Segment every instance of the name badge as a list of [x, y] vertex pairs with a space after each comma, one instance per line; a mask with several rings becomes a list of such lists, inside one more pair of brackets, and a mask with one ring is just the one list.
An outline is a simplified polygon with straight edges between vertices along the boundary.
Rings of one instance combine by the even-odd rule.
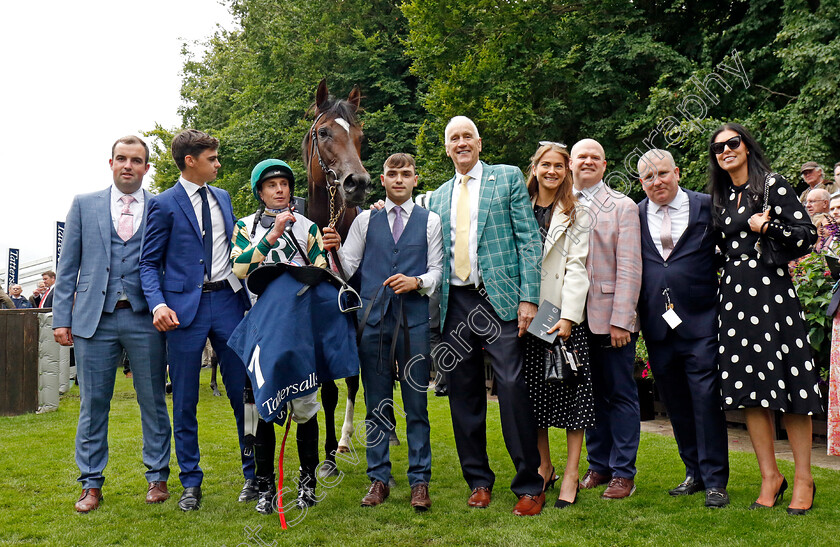
[[674, 308], [669, 308], [666, 312], [662, 314], [663, 319], [664, 319], [671, 329], [674, 329], [682, 323], [681, 319], [673, 309]]

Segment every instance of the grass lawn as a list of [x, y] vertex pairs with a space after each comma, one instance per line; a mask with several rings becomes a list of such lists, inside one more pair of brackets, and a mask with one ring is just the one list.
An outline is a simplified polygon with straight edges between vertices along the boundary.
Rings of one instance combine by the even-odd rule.
[[[495, 544], [633, 545], [637, 544], [746, 545], [837, 545], [840, 540], [840, 472], [814, 468], [819, 489], [814, 512], [806, 517], [789, 517], [783, 507], [762, 511], [746, 510], [758, 493], [759, 475], [753, 454], [731, 452], [730, 507], [722, 510], [704, 509], [702, 494], [675, 500], [666, 491], [681, 481], [684, 475], [673, 439], [642, 433], [638, 462], [637, 493], [623, 501], [600, 500], [600, 490], [581, 492], [577, 505], [561, 511], [553, 509], [554, 490], [541, 517], [515, 518], [510, 512], [516, 500], [508, 488], [513, 470], [502, 441], [495, 402], [489, 405], [490, 460], [497, 477], [492, 505], [486, 510], [469, 509], [465, 503], [469, 493], [461, 475], [454, 444], [447, 399], [429, 396], [433, 449], [432, 510], [420, 515], [410, 509], [404, 422], [397, 420], [402, 445], [391, 449], [397, 486], [383, 506], [366, 510], [358, 505], [368, 485], [363, 449], [338, 464], [344, 475], [334, 488], [317, 488], [324, 500], [306, 514], [290, 509], [286, 518], [299, 521], [287, 530], [281, 530], [277, 517], [258, 515], [250, 505], [235, 502], [242, 482], [232, 415], [226, 397], [214, 398], [209, 388], [209, 374], [204, 370], [199, 408], [200, 439], [204, 477], [202, 510], [183, 514], [175, 503], [181, 492], [173, 448], [171, 488], [173, 498], [163, 504], [149, 506], [144, 503], [146, 485], [141, 458], [139, 413], [130, 382], [119, 374], [110, 420], [110, 461], [105, 471], [104, 505], [88, 515], [77, 515], [72, 507], [80, 492], [73, 452], [79, 404], [77, 386], [64, 397], [57, 413], [0, 418], [0, 467], [3, 477], [0, 505], [0, 544], [95, 545], [243, 545], [326, 544], [338, 545]], [[559, 473], [566, 456], [563, 431], [552, 430], [552, 446]], [[292, 431], [285, 466], [296, 476], [297, 459]], [[793, 478], [793, 463], [779, 462], [785, 476]], [[358, 401], [356, 423], [362, 424], [362, 401]]]

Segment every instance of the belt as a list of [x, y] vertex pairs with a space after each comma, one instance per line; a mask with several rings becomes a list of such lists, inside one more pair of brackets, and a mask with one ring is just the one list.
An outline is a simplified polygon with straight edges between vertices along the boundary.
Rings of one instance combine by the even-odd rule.
[[115, 306], [115, 310], [120, 309], [131, 309], [131, 305], [129, 301], [127, 300], [118, 300]]
[[210, 282], [204, 282], [202, 286], [202, 292], [206, 293], [218, 291], [229, 287], [229, 284], [227, 280], [220, 280], [222, 281]]

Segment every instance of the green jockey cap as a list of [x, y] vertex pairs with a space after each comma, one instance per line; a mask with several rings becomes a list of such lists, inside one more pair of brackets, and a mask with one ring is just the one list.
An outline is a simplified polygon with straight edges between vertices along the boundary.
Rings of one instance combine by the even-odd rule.
[[277, 177], [282, 177], [287, 179], [289, 184], [290, 196], [294, 196], [294, 185], [295, 181], [293, 172], [291, 168], [286, 162], [276, 159], [266, 159], [257, 164], [253, 169], [251, 175], [251, 186], [254, 197], [260, 202], [259, 192], [262, 182], [270, 178]]

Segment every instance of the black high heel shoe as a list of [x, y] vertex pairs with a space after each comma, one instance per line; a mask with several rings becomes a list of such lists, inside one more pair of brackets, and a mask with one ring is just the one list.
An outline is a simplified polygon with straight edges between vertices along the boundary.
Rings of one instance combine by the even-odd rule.
[[566, 508], [576, 503], [578, 494], [580, 490], [580, 487], [578, 483], [574, 499], [571, 502], [564, 500], [558, 498], [555, 503], [553, 507], [560, 509]]
[[783, 480], [775, 496], [773, 504], [770, 506], [765, 505], [755, 502], [749, 506], [749, 510], [761, 509], [774, 507], [779, 501], [782, 497], [788, 486], [788, 484], [785, 477], [783, 475]]
[[553, 466], [549, 474], [550, 477], [552, 477], [545, 482], [543, 492], [553, 488], [556, 482], [559, 478], [559, 476], [555, 474], [555, 467]]
[[811, 505], [805, 509], [801, 509], [788, 507], [786, 512], [790, 515], [806, 515], [813, 507], [816, 490], [815, 482], [813, 482], [812, 499]]

